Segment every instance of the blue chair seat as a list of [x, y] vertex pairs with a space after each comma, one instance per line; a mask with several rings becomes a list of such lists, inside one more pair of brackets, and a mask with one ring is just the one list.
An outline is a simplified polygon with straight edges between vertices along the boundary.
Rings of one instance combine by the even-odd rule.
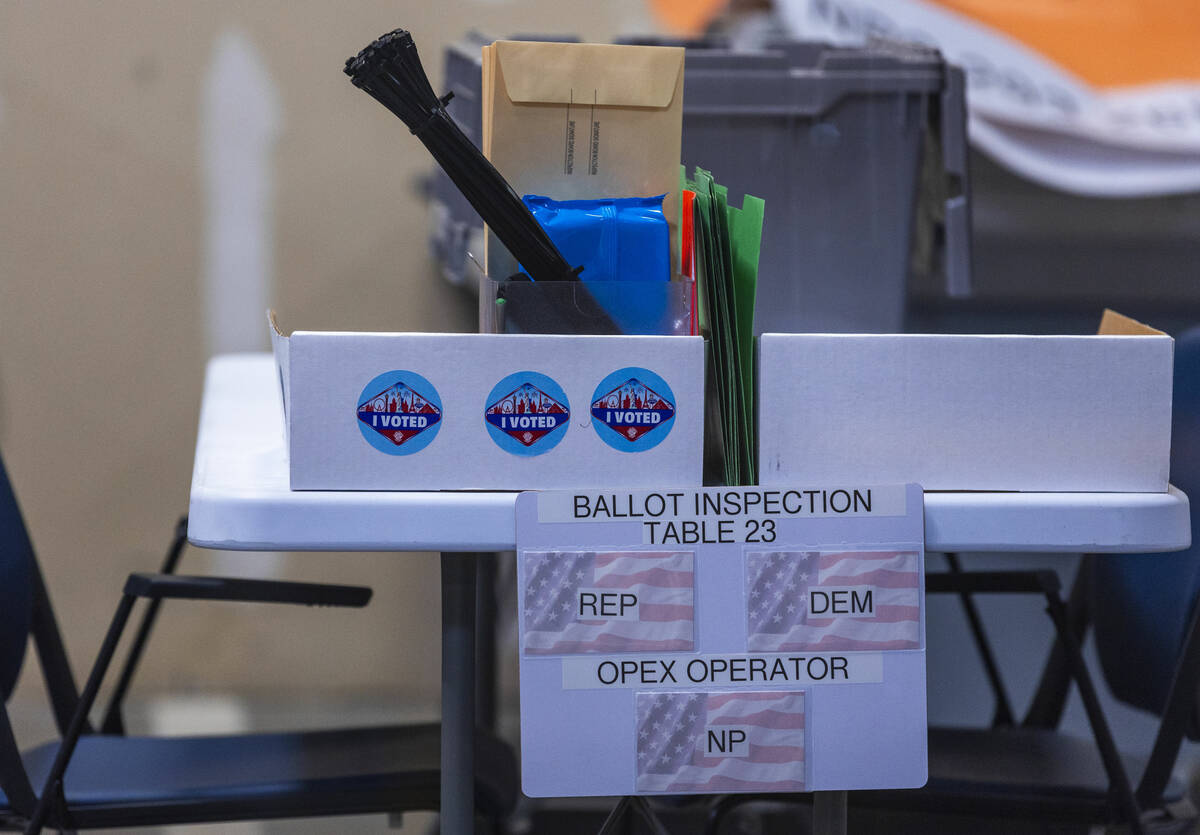
[[[440, 726], [436, 724], [359, 728], [347, 730], [184, 737], [142, 737], [87, 735], [81, 737], [65, 775], [64, 792], [74, 825], [83, 828], [316, 815], [346, 815], [395, 809], [434, 808], [439, 794]], [[493, 737], [480, 733], [476, 745], [476, 805], [483, 815], [499, 815], [511, 810], [517, 797], [517, 765], [510, 747]], [[40, 785], [49, 771], [59, 744], [53, 741], [28, 751], [22, 758], [33, 785]]]

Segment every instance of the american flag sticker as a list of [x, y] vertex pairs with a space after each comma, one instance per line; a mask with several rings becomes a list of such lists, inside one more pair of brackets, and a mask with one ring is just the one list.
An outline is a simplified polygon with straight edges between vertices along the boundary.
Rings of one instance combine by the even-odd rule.
[[637, 693], [637, 740], [636, 791], [642, 792], [688, 793], [737, 792], [788, 792], [805, 790], [805, 720], [803, 692], [773, 692], [669, 693]]
[[920, 649], [920, 551], [912, 550], [868, 551], [746, 552], [747, 649], [752, 652], [808, 652]]
[[527, 655], [633, 652], [690, 651], [694, 649], [694, 556], [691, 551], [553, 552], [524, 552], [523, 651]]

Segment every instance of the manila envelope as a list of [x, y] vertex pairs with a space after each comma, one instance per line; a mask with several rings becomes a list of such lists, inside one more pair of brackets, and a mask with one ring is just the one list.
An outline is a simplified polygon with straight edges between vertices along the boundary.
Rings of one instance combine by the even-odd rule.
[[[680, 173], [684, 48], [511, 41], [499, 41], [483, 48], [482, 107], [484, 153], [519, 195], [536, 194], [559, 200], [656, 196], [665, 193], [663, 212], [670, 225], [673, 275], [679, 272]], [[484, 258], [489, 276], [502, 279], [518, 271], [514, 260], [489, 230]]]

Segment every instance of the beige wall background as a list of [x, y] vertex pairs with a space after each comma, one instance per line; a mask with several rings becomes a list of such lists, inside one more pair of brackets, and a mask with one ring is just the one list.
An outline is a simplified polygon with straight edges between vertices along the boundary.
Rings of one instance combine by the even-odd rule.
[[[143, 2], [0, 4], [0, 446], [23, 506], [78, 677], [87, 673], [128, 571], [156, 569], [177, 517], [185, 511], [206, 351], [203, 315], [204, 191], [201, 173], [201, 96], [218, 37], [240, 31], [258, 51], [282, 98], [283, 133], [275, 149], [273, 302], [291, 329], [474, 330], [474, 302], [437, 278], [426, 250], [427, 216], [414, 185], [432, 161], [401, 123], [349, 83], [341, 71], [344, 59], [392, 27], [410, 28], [436, 88], [441, 83], [443, 47], [472, 27], [497, 36], [521, 32], [574, 33], [595, 41], [655, 28], [641, 0], [594, 2], [447, 0], [440, 2]], [[345, 696], [384, 693], [433, 710], [438, 683], [438, 569], [435, 555], [356, 554], [216, 555], [190, 549], [181, 570], [196, 573], [232, 567], [249, 575], [271, 569], [288, 578], [370, 584], [377, 592], [368, 610], [352, 613], [180, 602], [166, 606], [136, 687], [139, 693], [226, 690]], [[42, 700], [33, 655], [28, 657], [18, 700]]]

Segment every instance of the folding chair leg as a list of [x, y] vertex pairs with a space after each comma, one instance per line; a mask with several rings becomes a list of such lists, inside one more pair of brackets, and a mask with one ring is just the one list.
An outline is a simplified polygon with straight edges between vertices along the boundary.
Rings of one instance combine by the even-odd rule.
[[[64, 737], [61, 742], [54, 761], [46, 780], [33, 815], [25, 828], [25, 835], [39, 835], [52, 808], [62, 796], [62, 782], [67, 767], [87, 720], [88, 713], [95, 701], [100, 685], [109, 666], [135, 601], [132, 595], [123, 595], [117, 609]], [[66, 805], [62, 802], [59, 825], [66, 826]]]
[[[125, 730], [121, 708], [157, 617], [162, 602], [161, 598], [152, 598], [148, 602], [101, 723], [100, 730], [103, 734], [123, 735]], [[187, 517], [183, 516], [177, 523], [172, 540], [159, 573], [174, 574], [187, 541]]]
[[655, 835], [670, 835], [666, 828], [659, 819], [647, 800], [643, 797], [639, 796], [634, 796], [631, 801], [632, 808], [639, 813]]
[[1083, 658], [1080, 645], [1072, 631], [1067, 608], [1060, 596], [1056, 592], [1046, 591], [1048, 604], [1047, 611], [1054, 623], [1077, 685], [1110, 782], [1109, 791], [1113, 803], [1124, 817], [1134, 835], [1142, 835], [1141, 814], [1140, 809], [1102, 710], [1097, 694]]
[[[979, 654], [994, 695], [995, 705], [992, 723], [993, 727], [1009, 727], [1015, 724], [1014, 716], [995, 657], [987, 637], [973, 597], [970, 592], [962, 591], [959, 596]], [[951, 574], [961, 574], [962, 572], [957, 553], [947, 552], [945, 556]]]
[[[1024, 727], [1052, 729], [1058, 726], [1068, 698], [1071, 678], [1071, 672], [1066, 659], [1067, 651], [1061, 638], [1056, 637], [1044, 666], [1034, 698], [1022, 723]], [[1087, 601], [1094, 555], [1083, 554], [1066, 605], [1068, 628], [1075, 641], [1082, 644], [1090, 619]]]
[[1200, 680], [1200, 606], [1193, 613], [1166, 702], [1166, 706], [1151, 754], [1136, 792], [1139, 803], [1144, 806], [1157, 806], [1161, 803], [1184, 737], [1194, 709], [1197, 685]]
[[621, 798], [614, 806], [598, 831], [596, 835], [616, 835], [618, 826], [625, 822], [630, 810], [631, 797], [626, 796]]
[[658, 818], [653, 809], [642, 796], [625, 796], [618, 801], [596, 835], [616, 835], [617, 827], [628, 820], [633, 812], [639, 813], [654, 835], [669, 835], [668, 831]]

